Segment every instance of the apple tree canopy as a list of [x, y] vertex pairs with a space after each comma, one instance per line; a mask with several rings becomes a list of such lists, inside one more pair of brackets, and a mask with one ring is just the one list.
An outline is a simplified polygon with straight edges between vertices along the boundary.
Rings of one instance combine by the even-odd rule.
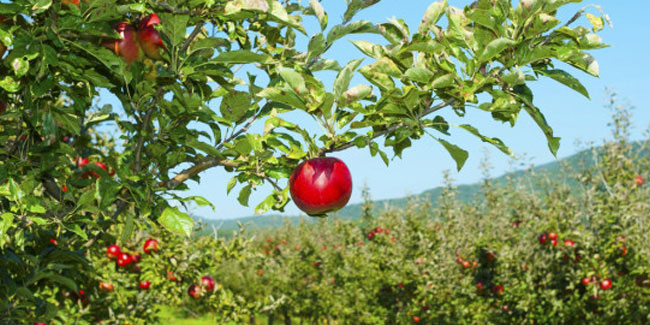
[[[198, 181], [204, 170], [218, 166], [235, 175], [226, 186], [229, 192], [239, 183], [238, 202], [248, 206], [250, 192], [266, 182], [275, 187], [265, 200], [255, 203], [257, 213], [282, 209], [289, 201], [288, 188], [278, 185], [300, 161], [353, 147], [365, 148], [388, 164], [392, 155], [399, 157], [412, 142], [426, 135], [435, 139], [451, 154], [460, 170], [469, 153], [453, 143], [452, 132], [467, 132], [511, 155], [506, 143], [469, 124], [449, 125], [443, 114], [463, 115], [469, 110], [488, 111], [495, 120], [514, 125], [522, 112], [531, 116], [548, 141], [549, 150], [555, 155], [560, 141], [535, 103], [529, 84], [544, 77], [552, 79], [588, 97], [587, 90], [573, 74], [555, 67], [560, 61], [590, 75], [598, 76], [598, 64], [588, 51], [605, 47], [597, 33], [609, 22], [598, 6], [586, 6], [565, 23], [556, 17], [564, 5], [581, 0], [478, 0], [462, 8], [451, 7], [446, 0], [430, 4], [419, 24], [410, 26], [397, 17], [379, 23], [357, 19], [357, 14], [380, 0], [350, 0], [339, 24], [319, 1], [238, 0], [88, 1], [16, 0], [0, 3], [0, 40], [6, 49], [0, 69], [1, 96], [8, 110], [0, 116], [0, 189], [3, 214], [0, 225], [3, 234], [35, 225], [51, 231], [73, 231], [84, 245], [96, 241], [113, 221], [126, 223], [123, 239], [127, 239], [140, 218], [156, 220], [171, 231], [188, 234], [193, 220], [168, 200], [210, 205], [205, 198], [180, 196], [188, 180]], [[140, 22], [155, 12], [161, 23], [150, 25], [159, 33], [164, 48], [158, 61], [131, 48], [135, 61], [127, 65], [121, 49], [106, 48], [104, 41], [123, 38], [112, 27], [123, 21], [136, 30], [144, 28]], [[358, 51], [358, 59], [338, 63], [329, 52], [334, 42], [352, 42]], [[302, 111], [322, 125], [322, 137], [287, 118], [287, 112]], [[116, 96], [122, 107], [98, 106], [98, 97], [107, 91]], [[333, 84], [323, 84], [316, 74], [328, 70], [336, 72]], [[157, 48], [141, 37], [130, 46]], [[381, 35], [383, 41], [375, 43], [363, 39], [369, 34]], [[314, 19], [316, 30], [307, 30], [302, 23]], [[90, 163], [80, 167], [76, 158], [90, 158]], [[361, 76], [365, 82], [353, 86], [352, 77]], [[296, 40], [299, 34], [309, 38], [305, 45]], [[0, 245], [7, 245], [7, 238], [0, 238]], [[250, 131], [259, 124], [261, 132]]]

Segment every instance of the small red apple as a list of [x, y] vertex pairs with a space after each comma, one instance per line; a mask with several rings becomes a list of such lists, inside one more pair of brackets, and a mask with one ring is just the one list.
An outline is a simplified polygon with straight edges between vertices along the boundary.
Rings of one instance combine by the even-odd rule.
[[131, 255], [123, 252], [118, 255], [117, 262], [118, 266], [123, 267], [125, 267], [131, 264], [132, 260]]
[[557, 238], [557, 234], [553, 232], [551, 232], [548, 234], [548, 238], [552, 240], [556, 240]]
[[553, 239], [551, 241], [551, 245], [554, 247], [558, 246], [557, 245], [557, 240]]
[[463, 261], [462, 263], [462, 267], [465, 268], [471, 267], [469, 266], [471, 265], [469, 261]]
[[178, 282], [179, 282], [178, 278], [174, 275], [174, 272], [170, 271], [168, 273], [168, 277], [171, 281]]
[[643, 185], [644, 181], [644, 178], [641, 176], [636, 176], [634, 179], [635, 183], [636, 181], [637, 186], [639, 186]]
[[121, 56], [128, 65], [142, 58], [142, 53], [136, 39], [136, 33], [131, 25], [127, 22], [121, 22], [112, 26], [121, 37], [121, 39], [115, 39], [105, 40], [103, 43], [104, 46], [111, 50], [116, 54]]
[[119, 246], [114, 244], [108, 247], [106, 252], [109, 259], [115, 259], [120, 255], [121, 251]]
[[143, 247], [144, 252], [148, 254], [149, 253], [152, 251], [153, 251], [157, 252], [159, 248], [158, 247], [159, 242], [155, 239], [147, 239]]
[[417, 323], [418, 321], [419, 323], [421, 319], [419, 318], [421, 317], [416, 316], [413, 316], [413, 321]]
[[48, 325], [46, 323], [40, 322], [33, 322], [32, 325]]
[[131, 256], [131, 260], [135, 263], [139, 263], [141, 260], [141, 255], [139, 254], [132, 254]]
[[54, 245], [54, 246], [58, 246], [58, 243], [56, 239], [50, 239], [50, 243]]
[[114, 290], [114, 285], [110, 283], [107, 283], [102, 281], [99, 285], [99, 289], [103, 291], [109, 292]]
[[621, 254], [624, 258], [625, 255], [626, 257], [627, 251], [628, 250], [626, 246], [622, 246], [621, 249]]
[[606, 278], [600, 284], [600, 288], [603, 290], [607, 290], [611, 288], [612, 286], [612, 282], [610, 280]]
[[574, 247], [575, 245], [575, 244], [572, 240], [568, 239], [564, 241], [564, 245], [570, 248]]
[[160, 52], [160, 49], [167, 51], [158, 31], [156, 30], [155, 26], [160, 24], [160, 19], [156, 14], [152, 14], [142, 19], [137, 32], [137, 39], [142, 49], [147, 57], [153, 60], [161, 60], [162, 56]]
[[545, 234], [541, 234], [540, 236], [539, 234], [538, 241], [541, 243], [539, 244], [545, 245], [547, 241], [548, 238], [547, 237]]
[[209, 276], [203, 276], [201, 280], [201, 283], [205, 290], [209, 292], [213, 292], [215, 288], [215, 281]]
[[[62, 0], [61, 4], [62, 3], [64, 5], [71, 4], [75, 4], [73, 5], [79, 6], [79, 0]], [[85, 2], [88, 2], [88, 0], [85, 0]]]
[[258, 276], [261, 276], [263, 274], [263, 270], [262, 269], [258, 269], [257, 272]]
[[151, 284], [151, 282], [149, 281], [143, 281], [139, 282], [139, 287], [143, 290], [148, 290]]
[[484, 286], [482, 282], [478, 282], [476, 285], [477, 290], [479, 290], [479, 291], [483, 289], [484, 287]]
[[188, 289], [188, 293], [192, 298], [197, 299], [201, 297], [201, 290], [200, 286], [196, 285], [197, 284], [192, 284]]
[[501, 285], [496, 285], [494, 288], [493, 286], [493, 290], [495, 294], [502, 294], [504, 290], [503, 286]]
[[586, 277], [581, 280], [581, 281], [584, 286], [587, 286], [591, 281], [592, 280], [588, 277]]
[[349, 200], [352, 192], [352, 178], [348, 168], [341, 160], [331, 157], [324, 157], [322, 158], [316, 158], [305, 161], [298, 165], [291, 174], [289, 181], [291, 197], [297, 206], [303, 211], [309, 215], [314, 216], [323, 215], [329, 212], [335, 211], [345, 206]]

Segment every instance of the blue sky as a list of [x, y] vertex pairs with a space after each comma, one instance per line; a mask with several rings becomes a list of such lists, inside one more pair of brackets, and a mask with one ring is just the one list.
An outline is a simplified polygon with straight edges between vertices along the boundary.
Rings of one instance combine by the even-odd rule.
[[[562, 137], [558, 158], [566, 157], [577, 151], [576, 140], [599, 142], [610, 135], [608, 125], [610, 113], [604, 106], [606, 87], [617, 92], [637, 107], [634, 111], [634, 138], [640, 138], [643, 131], [650, 127], [650, 114], [645, 104], [650, 101], [650, 85], [647, 81], [650, 69], [647, 63], [650, 53], [647, 31], [650, 27], [647, 16], [650, 11], [650, 0], [627, 0], [623, 6], [619, 1], [589, 0], [579, 4], [571, 4], [562, 9], [559, 16], [564, 22], [586, 4], [600, 4], [613, 21], [614, 28], [607, 27], [599, 35], [612, 47], [592, 52], [600, 66], [600, 78], [595, 78], [561, 64], [557, 65], [581, 79], [591, 96], [591, 101], [560, 84], [547, 80], [532, 84], [536, 104], [544, 113], [556, 136]], [[394, 198], [417, 193], [441, 185], [443, 170], [450, 170], [456, 184], [475, 183], [483, 177], [478, 167], [487, 150], [494, 168], [490, 175], [497, 176], [512, 169], [513, 163], [508, 157], [465, 132], [452, 129], [451, 141], [469, 151], [470, 155], [463, 169], [456, 173], [454, 162], [443, 148], [431, 138], [422, 138], [404, 152], [402, 159], [396, 158], [387, 168], [379, 157], [371, 157], [367, 149], [352, 149], [332, 155], [344, 160], [353, 174], [354, 189], [350, 203], [361, 202], [361, 187], [367, 183], [374, 199]], [[450, 111], [442, 111], [442, 115], [452, 123], [470, 123], [487, 135], [499, 137], [519, 156], [525, 155], [525, 167], [530, 163], [538, 165], [556, 160], [549, 151], [542, 133], [527, 115], [522, 114], [515, 127], [493, 121], [488, 113], [469, 109], [465, 118], [459, 119]], [[183, 195], [201, 195], [216, 205], [216, 212], [207, 207], [195, 207], [191, 213], [210, 219], [231, 218], [253, 215], [254, 206], [270, 193], [270, 187], [261, 187], [250, 197], [251, 207], [241, 207], [237, 201], [237, 188], [227, 196], [226, 185], [232, 175], [219, 168], [203, 172], [200, 183], [188, 182], [191, 190]], [[430, 0], [385, 0], [354, 17], [381, 23], [392, 17], [403, 18], [412, 31], [416, 29]], [[346, 40], [366, 40], [381, 42], [380, 38], [366, 35], [354, 35], [338, 42], [327, 54], [328, 58], [336, 59], [343, 63], [364, 56]], [[341, 22], [345, 6], [345, 0], [323, 0], [322, 5], [329, 14], [329, 27]], [[318, 128], [309, 118], [295, 113], [290, 121], [313, 126], [312, 133]], [[319, 31], [316, 18], [306, 16], [304, 24], [311, 33]], [[285, 209], [287, 215], [298, 215], [299, 211], [292, 202]], [[327, 86], [333, 83], [334, 73], [319, 76]], [[450, 5], [462, 8], [472, 1], [449, 0]], [[297, 44], [299, 49], [306, 49], [306, 38]], [[352, 85], [363, 83], [363, 79], [358, 76], [353, 79]], [[587, 24], [583, 18], [580, 23]], [[373, 62], [366, 59], [365, 64]], [[596, 14], [596, 9], [589, 11]]]

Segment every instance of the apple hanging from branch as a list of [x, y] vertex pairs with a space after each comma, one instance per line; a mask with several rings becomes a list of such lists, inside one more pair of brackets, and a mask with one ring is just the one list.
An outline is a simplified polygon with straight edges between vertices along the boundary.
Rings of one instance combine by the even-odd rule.
[[160, 49], [167, 51], [167, 49], [163, 43], [159, 33], [154, 26], [160, 25], [160, 19], [156, 14], [152, 14], [142, 19], [138, 27], [137, 36], [138, 43], [147, 57], [153, 60], [162, 60], [163, 58], [161, 54]]
[[349, 169], [340, 159], [332, 157], [324, 157], [307, 160], [303, 162], [296, 167], [292, 173], [289, 180], [291, 198], [299, 208], [310, 216], [321, 216], [327, 213], [338, 210], [346, 205], [350, 198], [352, 191], [352, 178]]
[[111, 50], [116, 54], [122, 57], [127, 64], [130, 64], [141, 59], [143, 55], [136, 38], [136, 32], [132, 26], [127, 22], [121, 22], [113, 26], [114, 30], [121, 36], [121, 39], [115, 39], [105, 40], [103, 43], [104, 46]]

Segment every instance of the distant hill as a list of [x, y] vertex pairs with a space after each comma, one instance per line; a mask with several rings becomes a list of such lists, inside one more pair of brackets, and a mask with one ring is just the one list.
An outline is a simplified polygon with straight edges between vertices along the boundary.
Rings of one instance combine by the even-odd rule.
[[[216, 220], [201, 219], [206, 225], [206, 231], [212, 232], [213, 227], [217, 229], [220, 236], [229, 237], [233, 231], [239, 229], [239, 223], [248, 225], [247, 229], [253, 231], [281, 226], [284, 222], [297, 223], [302, 219], [308, 222], [314, 222], [314, 219], [307, 217], [270, 215], [253, 216], [234, 219]], [[591, 150], [584, 150], [563, 159], [537, 166], [533, 168], [534, 173], [540, 175], [552, 175], [555, 179], [571, 185], [577, 185], [575, 181], [569, 178], [566, 169], [579, 170], [593, 166], [593, 154]], [[406, 197], [373, 201], [375, 210], [383, 209], [388, 206], [402, 208], [407, 206], [409, 199], [427, 200], [435, 204], [443, 191], [444, 187], [437, 187], [408, 198]], [[482, 181], [478, 183], [456, 186], [456, 198], [462, 202], [469, 202], [477, 198], [480, 193]], [[359, 220], [362, 215], [361, 203], [349, 205], [329, 217], [347, 220]], [[498, 186], [505, 185], [509, 179], [516, 182], [524, 182], [529, 175], [525, 170], [517, 170], [492, 179], [493, 185]], [[642, 145], [639, 143], [633, 143], [634, 149], [639, 149]], [[641, 155], [650, 155], [647, 148]]]

